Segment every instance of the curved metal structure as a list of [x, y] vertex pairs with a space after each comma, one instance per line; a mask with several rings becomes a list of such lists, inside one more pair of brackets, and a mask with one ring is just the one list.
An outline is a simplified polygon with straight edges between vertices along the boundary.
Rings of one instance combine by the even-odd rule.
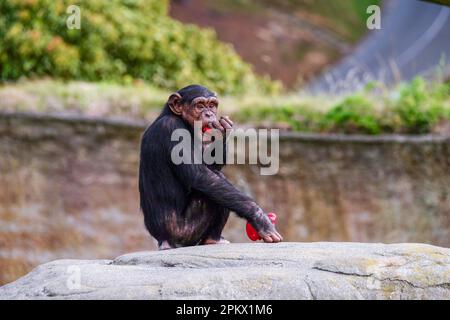
[[450, 76], [450, 7], [414, 0], [387, 0], [382, 7], [381, 29], [370, 31], [369, 35], [360, 44], [352, 54], [314, 80], [305, 90], [313, 94], [322, 93], [340, 94], [357, 90], [364, 86], [368, 82], [374, 80], [380, 81], [388, 85], [397, 82], [411, 79], [418, 74], [427, 77], [431, 77], [439, 73], [443, 76]]

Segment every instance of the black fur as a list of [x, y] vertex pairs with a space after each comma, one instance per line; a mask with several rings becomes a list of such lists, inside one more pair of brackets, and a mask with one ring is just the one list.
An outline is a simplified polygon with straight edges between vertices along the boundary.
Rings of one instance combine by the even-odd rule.
[[[172, 246], [185, 246], [198, 244], [206, 238], [219, 239], [228, 217], [230, 210], [247, 219], [259, 230], [273, 228], [261, 209], [252, 199], [235, 188], [220, 171], [222, 166], [208, 166], [204, 164], [186, 164], [174, 165], [171, 160], [171, 149], [179, 142], [171, 142], [172, 131], [179, 128], [192, 129], [178, 116], [174, 115], [166, 103], [160, 116], [147, 128], [142, 137], [141, 146], [139, 177], [140, 204], [144, 215], [145, 226], [153, 237], [157, 239], [159, 243], [166, 241]], [[177, 91], [187, 103], [196, 97], [201, 96], [208, 97], [215, 94], [202, 86], [192, 85]]]

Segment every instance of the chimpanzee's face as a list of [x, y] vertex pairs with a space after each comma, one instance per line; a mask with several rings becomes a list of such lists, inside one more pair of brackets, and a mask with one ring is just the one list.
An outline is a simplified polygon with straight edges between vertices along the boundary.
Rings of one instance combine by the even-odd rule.
[[217, 114], [219, 101], [218, 101], [217, 97], [213, 96], [211, 97], [198, 97], [193, 99], [190, 104], [188, 102], [184, 107], [182, 113], [183, 119], [189, 123], [193, 128], [194, 124], [194, 121], [202, 121], [202, 128], [210, 126], [211, 123], [217, 121]]

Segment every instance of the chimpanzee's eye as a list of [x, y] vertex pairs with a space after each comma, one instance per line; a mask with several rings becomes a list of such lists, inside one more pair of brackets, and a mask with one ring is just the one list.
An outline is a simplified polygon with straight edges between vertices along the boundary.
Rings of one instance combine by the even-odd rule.
[[203, 104], [197, 104], [196, 107], [198, 111], [203, 111], [205, 107]]

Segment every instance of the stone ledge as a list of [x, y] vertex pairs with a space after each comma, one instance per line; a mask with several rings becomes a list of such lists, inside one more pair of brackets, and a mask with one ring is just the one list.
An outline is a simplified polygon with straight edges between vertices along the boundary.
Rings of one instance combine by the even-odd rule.
[[[160, 252], [140, 252], [127, 254], [112, 260], [58, 260], [39, 266], [27, 275], [0, 288], [0, 299], [450, 299], [450, 249], [422, 244], [388, 244], [350, 243], [286, 243], [276, 244], [238, 244], [190, 247]], [[75, 286], [78, 278], [80, 285]]]
[[[326, 143], [378, 143], [397, 144], [450, 143], [450, 134], [425, 134], [421, 135], [403, 134], [386, 134], [374, 135], [352, 134], [331, 134], [295, 132], [288, 132], [280, 131], [280, 141], [296, 141]], [[104, 126], [114, 128], [119, 128], [142, 131], [148, 126], [151, 121], [128, 119], [121, 117], [113, 117], [109, 118], [88, 116], [80, 114], [66, 113], [48, 113], [26, 112], [16, 112], [0, 111], [0, 120], [4, 121], [7, 120], [31, 123], [38, 126], [35, 121], [45, 122], [62, 123], [69, 125]]]

